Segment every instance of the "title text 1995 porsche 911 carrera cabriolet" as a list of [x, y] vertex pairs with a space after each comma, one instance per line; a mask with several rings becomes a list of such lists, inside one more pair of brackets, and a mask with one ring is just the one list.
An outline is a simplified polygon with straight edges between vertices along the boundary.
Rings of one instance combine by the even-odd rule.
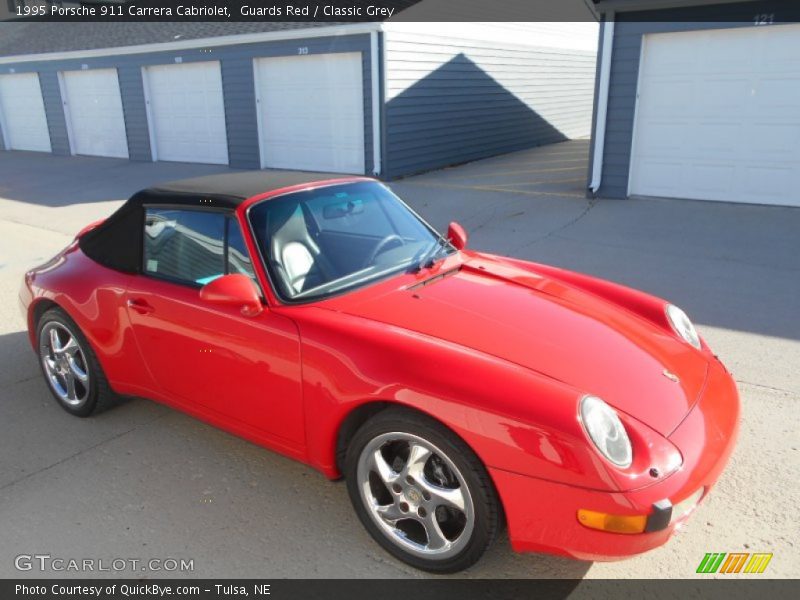
[[344, 475], [352, 502], [363, 525], [385, 550], [416, 567], [437, 572], [454, 572], [475, 563], [505, 523], [514, 550], [558, 553], [591, 561], [626, 557], [663, 544], [716, 482], [732, 450], [738, 430], [739, 402], [734, 380], [699, 336], [686, 314], [674, 305], [620, 285], [553, 267], [466, 250], [465, 230], [453, 222], [446, 237], [435, 231], [379, 181], [357, 177], [330, 179], [330, 175], [254, 172], [195, 179], [157, 186], [137, 193], [109, 218], [86, 227], [64, 251], [26, 275], [19, 299], [50, 392], [67, 412], [85, 417], [121, 395], [146, 397], [172, 406], [312, 466], [333, 480]]

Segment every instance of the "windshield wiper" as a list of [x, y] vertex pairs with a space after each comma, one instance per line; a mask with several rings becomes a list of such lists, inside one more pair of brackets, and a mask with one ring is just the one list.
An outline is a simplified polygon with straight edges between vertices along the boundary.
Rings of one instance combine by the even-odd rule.
[[439, 235], [431, 247], [424, 253], [420, 259], [415, 262], [411, 270], [413, 272], [418, 272], [424, 268], [430, 268], [434, 264], [437, 257], [443, 248], [449, 247], [449, 240], [440, 234]]

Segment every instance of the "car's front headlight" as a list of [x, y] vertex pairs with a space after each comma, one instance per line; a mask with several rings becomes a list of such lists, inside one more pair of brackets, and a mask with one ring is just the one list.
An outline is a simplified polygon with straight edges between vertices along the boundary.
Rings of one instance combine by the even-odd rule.
[[701, 349], [701, 345], [699, 336], [693, 324], [685, 312], [676, 306], [669, 304], [666, 307], [666, 314], [669, 322], [675, 332], [685, 341], [697, 349]]
[[596, 446], [602, 455], [615, 465], [622, 468], [628, 468], [632, 462], [632, 447], [626, 431], [615, 410], [608, 405], [601, 399], [595, 396], [588, 395], [582, 398], [580, 405], [580, 418], [589, 437]]

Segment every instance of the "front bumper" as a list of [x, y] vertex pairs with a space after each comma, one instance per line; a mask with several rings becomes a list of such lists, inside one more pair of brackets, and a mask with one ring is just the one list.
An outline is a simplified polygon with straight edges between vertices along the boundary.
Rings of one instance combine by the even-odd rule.
[[[721, 364], [715, 361], [710, 367], [707, 382], [700, 399], [683, 421], [669, 437], [683, 455], [683, 464], [677, 471], [657, 482], [636, 490], [621, 492], [596, 491], [534, 478], [497, 469], [489, 469], [504, 504], [512, 547], [519, 552], [543, 552], [567, 555], [579, 559], [597, 561], [618, 559], [648, 551], [665, 543], [693, 510], [693, 502], [702, 500], [713, 487], [727, 463], [736, 441], [739, 424], [739, 400], [734, 381]], [[647, 515], [647, 527], [644, 533], [630, 534], [613, 533], [588, 528], [578, 522], [577, 513], [580, 509], [623, 515]]]

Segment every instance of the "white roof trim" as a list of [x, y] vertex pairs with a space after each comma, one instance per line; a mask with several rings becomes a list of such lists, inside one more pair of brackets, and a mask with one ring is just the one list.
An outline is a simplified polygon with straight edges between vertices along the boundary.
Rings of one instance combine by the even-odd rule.
[[0, 64], [8, 64], [25, 62], [76, 59], [157, 52], [166, 52], [191, 49], [295, 39], [349, 35], [381, 31], [382, 25], [379, 21], [372, 23], [358, 23], [255, 33], [183, 40], [128, 46], [59, 52], [6, 56], [0, 57]]

